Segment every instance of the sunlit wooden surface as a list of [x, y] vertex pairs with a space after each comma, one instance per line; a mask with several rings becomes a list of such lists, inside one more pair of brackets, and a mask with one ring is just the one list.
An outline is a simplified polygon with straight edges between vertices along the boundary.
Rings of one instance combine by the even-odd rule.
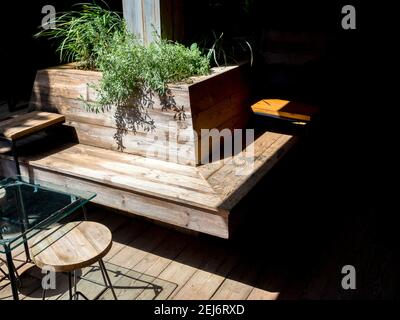
[[21, 138], [29, 135], [58, 123], [61, 123], [65, 121], [65, 116], [53, 113], [33, 111], [28, 113], [22, 114], [12, 118], [4, 120], [0, 122], [0, 135], [8, 139], [13, 140]]
[[291, 101], [276, 99], [265, 99], [259, 101], [252, 106], [253, 113], [263, 116], [270, 116], [282, 118], [291, 120], [296, 121], [304, 121], [308, 122], [312, 120], [319, 112], [318, 108], [312, 105]]
[[[140, 299], [276, 299], [280, 293], [269, 291], [262, 276], [263, 271], [257, 263], [247, 260], [240, 248], [236, 248], [232, 243], [215, 238], [193, 236], [152, 224], [145, 221], [138, 220], [108, 212], [95, 212], [91, 209], [89, 215], [90, 220], [101, 222], [113, 231], [113, 246], [104, 259], [109, 270], [119, 298], [131, 300]], [[41, 277], [43, 276], [38, 268], [29, 264], [21, 267], [23, 285], [20, 291], [20, 299], [41, 299]], [[80, 280], [78, 288], [90, 297], [94, 297], [101, 288], [91, 281], [101, 280], [101, 276], [96, 266], [81, 270], [86, 280]], [[57, 277], [57, 289], [48, 291], [48, 299], [68, 299], [68, 281], [66, 275], [59, 273]], [[11, 299], [10, 287], [7, 280], [3, 279], [0, 283], [0, 299]], [[21, 264], [24, 256], [20, 249], [15, 252], [17, 266]], [[110, 293], [106, 292], [102, 299], [111, 299]], [[6, 272], [6, 266], [1, 266]]]

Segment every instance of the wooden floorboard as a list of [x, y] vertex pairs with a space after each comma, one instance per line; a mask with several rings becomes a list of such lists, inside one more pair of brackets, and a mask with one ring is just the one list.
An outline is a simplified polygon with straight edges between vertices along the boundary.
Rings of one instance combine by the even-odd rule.
[[223, 245], [213, 245], [215, 246], [210, 246], [208, 256], [206, 263], [202, 265], [201, 269], [197, 269], [190, 279], [180, 288], [174, 296], [174, 299], [179, 300], [206, 300], [210, 299], [224, 281], [228, 274], [237, 263], [239, 258], [237, 253], [232, 250], [228, 250]]
[[[129, 300], [163, 300], [168, 299], [225, 300], [236, 299], [243, 300], [340, 299], [369, 298], [391, 299], [398, 297], [399, 277], [397, 273], [399, 262], [398, 255], [367, 237], [373, 231], [365, 217], [354, 220], [354, 224], [362, 226], [356, 233], [352, 227], [347, 233], [341, 232], [319, 250], [317, 244], [321, 239], [306, 244], [313, 247], [308, 255], [298, 254], [294, 241], [300, 242], [303, 247], [303, 240], [295, 235], [281, 236], [285, 229], [279, 229], [280, 238], [274, 237], [273, 230], [265, 228], [266, 223], [259, 228], [265, 231], [256, 233], [254, 227], [248, 229], [245, 224], [238, 238], [229, 241], [206, 236], [193, 236], [152, 224], [144, 220], [121, 216], [114, 212], [92, 206], [88, 208], [88, 219], [107, 225], [113, 232], [113, 247], [104, 260], [119, 298]], [[20, 290], [20, 299], [37, 300], [41, 299], [42, 293], [40, 280], [42, 275], [38, 269], [27, 264], [21, 268], [23, 284]], [[94, 265], [81, 271], [83, 277], [78, 284], [78, 288], [90, 298], [94, 298], [104, 288], [98, 266]], [[352, 263], [358, 266], [359, 291], [347, 292], [340, 288], [342, 265]], [[68, 299], [67, 288], [67, 278], [65, 274], [57, 274], [57, 290], [48, 293], [47, 299]], [[10, 287], [6, 279], [0, 285], [0, 300], [11, 298]], [[25, 255], [19, 247], [14, 254], [17, 264], [21, 264]], [[113, 299], [109, 290], [102, 295], [99, 299]], [[277, 225], [276, 221], [267, 220], [270, 224]], [[300, 233], [304, 235], [304, 229]]]
[[251, 293], [256, 283], [257, 275], [256, 265], [248, 261], [241, 261], [241, 263], [237, 265], [223, 282], [221, 285], [211, 298], [213, 300], [246, 300]]

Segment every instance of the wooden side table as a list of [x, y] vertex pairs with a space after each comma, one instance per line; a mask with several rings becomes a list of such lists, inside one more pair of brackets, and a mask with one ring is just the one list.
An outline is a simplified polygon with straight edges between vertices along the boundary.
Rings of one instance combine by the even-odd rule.
[[16, 146], [16, 142], [21, 139], [25, 138], [55, 125], [65, 122], [65, 117], [59, 114], [36, 111], [26, 113], [0, 122], [0, 139], [8, 141], [11, 145], [11, 150], [16, 165], [17, 175], [21, 175], [18, 159], [18, 155]]

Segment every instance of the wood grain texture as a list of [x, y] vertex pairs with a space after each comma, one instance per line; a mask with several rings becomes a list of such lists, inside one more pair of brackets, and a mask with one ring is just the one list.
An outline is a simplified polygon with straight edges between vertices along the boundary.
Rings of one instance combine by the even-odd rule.
[[316, 106], [306, 104], [302, 103], [289, 101], [285, 100], [275, 99], [265, 99], [259, 101], [251, 106], [253, 112], [259, 115], [266, 116], [274, 116], [288, 119], [298, 121], [304, 121], [308, 122], [312, 120], [314, 116], [318, 114], [319, 110]]
[[65, 117], [63, 115], [45, 112], [32, 111], [32, 112], [23, 114], [0, 122], [0, 134], [6, 138], [11, 140], [15, 140], [27, 136], [56, 124], [61, 123], [65, 121]]
[[[143, 130], [124, 135], [125, 153], [119, 152], [113, 136], [118, 129], [118, 124], [113, 114], [118, 110], [114, 107], [104, 113], [94, 114], [83, 110], [79, 96], [88, 101], [96, 101], [96, 93], [88, 86], [88, 82], [97, 82], [101, 77], [101, 73], [74, 69], [70, 65], [40, 70], [37, 74], [30, 106], [40, 110], [51, 110], [65, 115], [66, 125], [75, 129], [80, 144], [72, 144], [44, 151], [36, 150], [25, 158], [21, 155], [21, 167], [23, 174], [54, 183], [67, 191], [71, 188], [80, 188], [98, 193], [93, 202], [179, 227], [228, 239], [232, 232], [231, 212], [236, 205], [294, 144], [297, 140], [293, 136], [269, 132], [263, 133], [242, 152], [230, 158], [198, 166], [202, 155], [198, 153], [198, 142], [202, 143], [201, 129], [231, 130], [246, 128], [249, 111], [248, 67], [244, 65], [213, 69], [210, 75], [191, 78], [189, 82], [169, 86], [171, 96], [177, 105], [185, 110], [187, 117], [179, 121], [174, 120], [174, 112], [165, 109], [161, 100], [155, 96], [149, 114], [157, 119], [157, 132], [148, 134]], [[8, 175], [13, 168], [12, 159], [6, 155], [1, 155], [3, 174]], [[168, 135], [167, 139], [155, 139], [159, 135]], [[201, 133], [198, 140], [194, 138], [196, 133]], [[149, 149], [155, 153], [149, 155]]]
[[71, 222], [62, 226], [58, 226], [46, 233], [44, 237], [40, 235], [31, 242], [35, 243], [31, 247], [34, 262], [39, 268], [48, 267], [53, 267], [56, 272], [67, 272], [86, 267], [96, 262], [106, 255], [112, 245], [112, 235], [110, 230], [103, 225], [95, 222], [87, 221], [81, 221], [79, 222]]
[[282, 157], [293, 147], [298, 138], [292, 136], [270, 132], [265, 132], [241, 153], [231, 158], [199, 167], [199, 171], [206, 179], [213, 189], [220, 197], [221, 201], [217, 206], [221, 209], [231, 211], [235, 206], [277, 162]]
[[[73, 69], [73, 65], [38, 70], [34, 84], [30, 104], [31, 109], [61, 113], [65, 116], [67, 123], [75, 129], [78, 138], [81, 143], [98, 147], [182, 164], [195, 166], [201, 164], [201, 156], [198, 152], [201, 141], [201, 129], [234, 129], [245, 128], [250, 113], [248, 69], [246, 65], [216, 68], [212, 69], [210, 75], [196, 77], [192, 77], [185, 82], [168, 85], [167, 104], [165, 97], [160, 97], [153, 92], [148, 92], [138, 101], [126, 108], [112, 106], [107, 110], [98, 114], [86, 111], [83, 106], [82, 99], [88, 102], [96, 102], [97, 94], [89, 84], [97, 83], [101, 78], [101, 73], [92, 71], [85, 71]], [[150, 130], [150, 126], [138, 126], [134, 133], [125, 131], [127, 119], [131, 120], [135, 118], [132, 112], [138, 102], [143, 107], [150, 120], [154, 121], [155, 127]], [[176, 108], [183, 110], [182, 118], [177, 119]]]
[[[100, 204], [183, 228], [224, 238], [229, 238], [233, 230], [231, 212], [240, 201], [275, 164], [298, 140], [293, 136], [269, 132], [265, 132], [243, 151], [232, 158], [197, 167], [188, 166], [159, 160], [135, 156], [81, 144], [66, 145], [54, 151], [48, 151], [41, 154], [37, 150], [33, 158], [21, 158], [21, 169], [23, 174], [56, 184], [68, 190], [70, 188], [79, 188], [97, 193], [93, 201]], [[6, 170], [15, 168], [11, 158], [0, 154], [4, 175], [11, 174]]]
[[[229, 232], [228, 213], [223, 211], [213, 210], [207, 210], [198, 206], [191, 206], [185, 205], [177, 199], [173, 201], [139, 193], [126, 189], [122, 189], [108, 183], [99, 183], [95, 181], [84, 179], [80, 176], [72, 176], [69, 174], [63, 174], [56, 166], [52, 169], [43, 167], [39, 167], [22, 163], [21, 168], [22, 174], [26, 176], [33, 176], [38, 179], [56, 184], [65, 192], [72, 189], [80, 188], [94, 192], [98, 195], [92, 200], [95, 203], [120, 210], [130, 214], [142, 216], [169, 224], [183, 228], [200, 232], [223, 238], [229, 238]], [[15, 165], [11, 159], [7, 160], [2, 159], [1, 173], [7, 175], [14, 169]]]

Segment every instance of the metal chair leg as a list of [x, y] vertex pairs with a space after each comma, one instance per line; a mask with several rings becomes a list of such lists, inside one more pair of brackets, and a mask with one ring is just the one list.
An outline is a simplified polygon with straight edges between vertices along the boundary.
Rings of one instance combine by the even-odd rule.
[[68, 272], [68, 276], [69, 290], [69, 298], [71, 301], [73, 296], [72, 291], [72, 276], [71, 272]]
[[[74, 270], [72, 276], [72, 272], [68, 272], [69, 294], [69, 299], [72, 300], [79, 300], [79, 296], [80, 296], [86, 300], [90, 300], [81, 292], [77, 290], [77, 283], [78, 281], [77, 270]], [[115, 292], [104, 263], [102, 260], [99, 260], [100, 269], [106, 288], [109, 288], [111, 291], [115, 300], [119, 300], [118, 299]], [[103, 293], [106, 289], [101, 292]], [[73, 276], [73, 281], [72, 279]]]
[[12, 152], [16, 168], [16, 172], [19, 177], [21, 174], [17, 151], [16, 142], [13, 140], [11, 144]]
[[7, 265], [9, 273], [9, 278], [12, 291], [13, 299], [15, 300], [19, 300], [19, 296], [17, 288], [17, 280], [14, 272], [15, 268], [10, 251], [6, 251], [6, 257]]
[[22, 193], [19, 186], [18, 186], [16, 190], [16, 194], [15, 194], [17, 202], [17, 210], [19, 217], [21, 232], [24, 234], [23, 237], [24, 242], [23, 243], [25, 251], [26, 258], [26, 262], [31, 262], [31, 260], [27, 239], [25, 233], [26, 229], [30, 228], [29, 227], [29, 223], [27, 215], [26, 217], [26, 212], [22, 195]]
[[78, 300], [77, 289], [77, 274], [75, 269], [73, 272], [74, 279], [73, 283], [74, 281], [74, 290], [73, 297], [75, 297], [75, 300]]
[[[22, 282], [17, 269], [14, 264], [15, 263], [13, 263], [9, 266], [13, 268], [16, 281], [18, 287], [20, 287], [22, 286]], [[6, 279], [10, 280], [10, 274], [6, 273], [1, 267], [0, 269], [0, 273], [2, 273]], [[7, 264], [7, 262], [2, 259], [0, 259], [3, 263]]]
[[110, 289], [115, 300], [119, 300], [118, 299], [115, 292], [112, 284], [107, 271], [105, 267], [104, 263], [102, 259], [100, 259], [99, 262], [100, 267], [102, 274], [106, 287], [110, 288]]
[[83, 205], [82, 208], [83, 215], [84, 221], [87, 221], [87, 213], [85, 205]]

